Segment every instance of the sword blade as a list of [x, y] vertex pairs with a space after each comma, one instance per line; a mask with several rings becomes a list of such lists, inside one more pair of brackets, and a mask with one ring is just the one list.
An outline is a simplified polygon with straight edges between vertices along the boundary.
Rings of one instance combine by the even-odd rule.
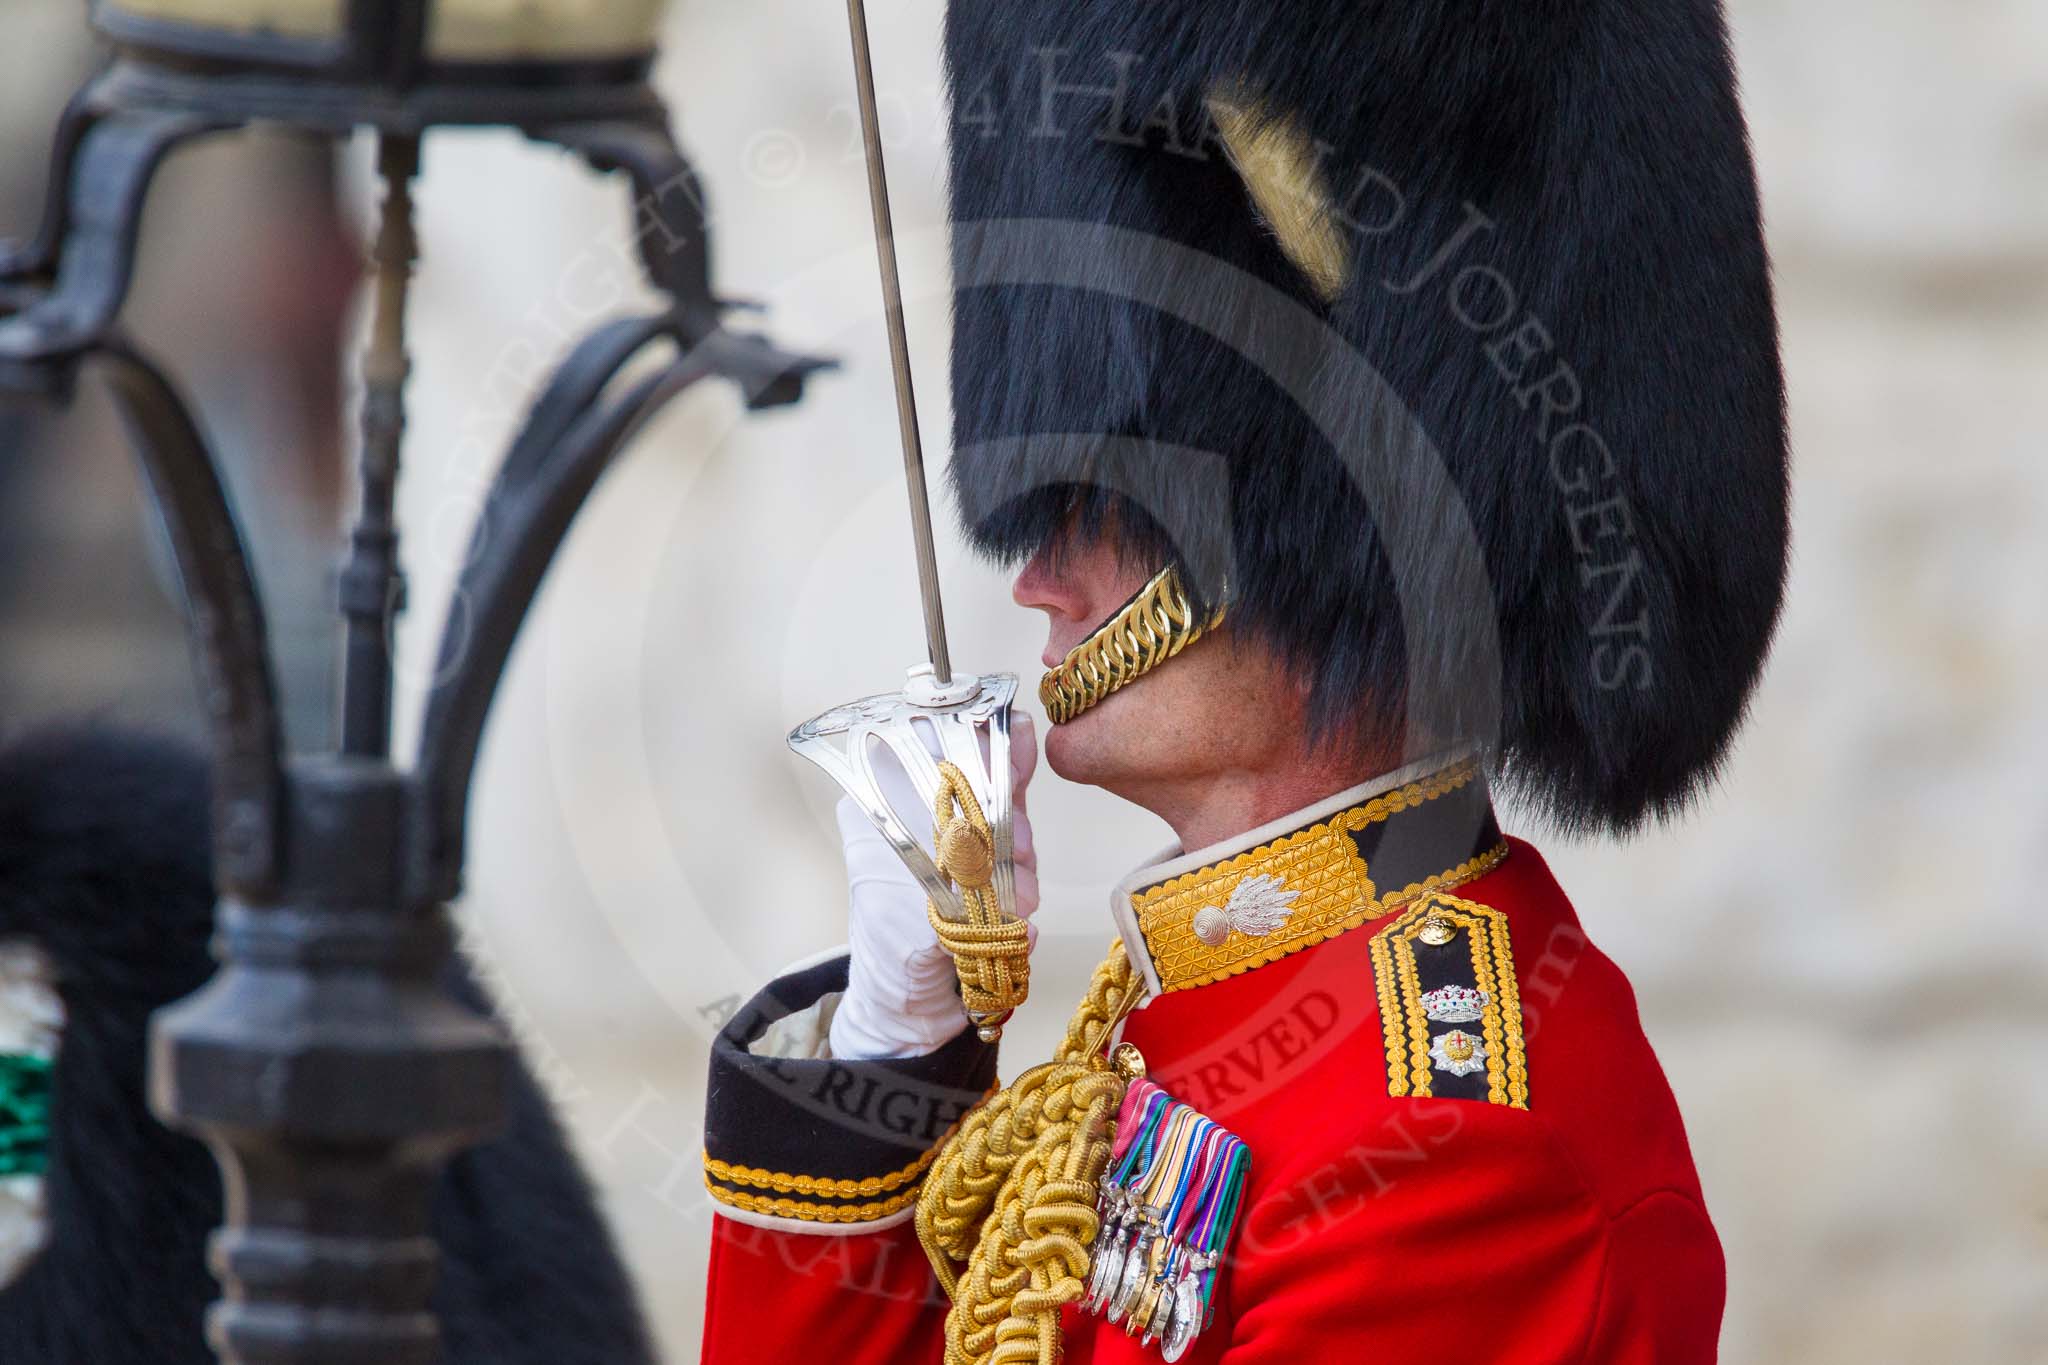
[[847, 0], [859, 107], [861, 116], [875, 236], [893, 368], [901, 441], [930, 661], [938, 687], [950, 685], [952, 677], [908, 343], [864, 0]]

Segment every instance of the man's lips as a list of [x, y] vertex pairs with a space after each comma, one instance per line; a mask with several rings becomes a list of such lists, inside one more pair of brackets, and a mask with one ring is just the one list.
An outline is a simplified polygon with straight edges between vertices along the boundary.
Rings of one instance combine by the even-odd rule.
[[[1108, 618], [1092, 625], [1070, 617], [1064, 621], [1051, 621], [1047, 642], [1041, 657], [1041, 664], [1048, 670], [1057, 669], [1066, 662], [1073, 652], [1084, 644], [1107, 623]], [[1060, 638], [1061, 631], [1072, 631], [1072, 637], [1063, 643]]]

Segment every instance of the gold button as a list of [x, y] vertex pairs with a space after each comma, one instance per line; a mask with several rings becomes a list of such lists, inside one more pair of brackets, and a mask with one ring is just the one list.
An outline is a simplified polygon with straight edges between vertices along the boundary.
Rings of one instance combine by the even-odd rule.
[[1435, 915], [1426, 920], [1418, 934], [1420, 941], [1429, 946], [1443, 946], [1452, 942], [1456, 935], [1455, 927], [1447, 920]]

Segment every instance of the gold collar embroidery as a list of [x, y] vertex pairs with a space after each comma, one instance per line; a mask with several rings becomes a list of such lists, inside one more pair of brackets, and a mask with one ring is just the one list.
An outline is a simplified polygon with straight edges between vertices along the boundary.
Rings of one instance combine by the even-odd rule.
[[1194, 988], [1257, 968], [1397, 911], [1424, 895], [1453, 888], [1493, 870], [1506, 855], [1478, 763], [1468, 758], [1442, 766], [1418, 765], [1424, 774], [1400, 785], [1367, 784], [1244, 836], [1257, 845], [1233, 856], [1227, 847], [1199, 852], [1199, 866], [1181, 871], [1192, 860], [1183, 856], [1142, 870], [1119, 887], [1117, 917], [1128, 949], [1147, 979], [1148, 994]]

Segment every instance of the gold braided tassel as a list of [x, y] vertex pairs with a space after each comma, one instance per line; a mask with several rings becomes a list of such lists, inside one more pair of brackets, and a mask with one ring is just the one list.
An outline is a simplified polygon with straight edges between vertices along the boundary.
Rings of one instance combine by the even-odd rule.
[[994, 834], [965, 774], [952, 762], [939, 762], [941, 782], [934, 809], [934, 840], [939, 870], [960, 888], [968, 919], [959, 922], [941, 914], [936, 903], [928, 902], [928, 917], [941, 943], [953, 957], [960, 980], [963, 1004], [987, 1042], [999, 1036], [1001, 1020], [1025, 1001], [1029, 982], [1029, 937], [1025, 920], [1004, 916], [992, 883], [995, 865]]
[[1098, 1223], [1097, 1189], [1111, 1157], [1115, 1118], [1128, 1084], [1103, 1054], [1111, 1030], [1135, 1004], [1141, 985], [1119, 942], [1099, 967], [1053, 1062], [1031, 1069], [967, 1115], [936, 1156], [920, 1194], [915, 1220], [919, 1238], [953, 1304], [946, 1318], [946, 1365], [1054, 1365], [1061, 1359], [1060, 1309], [1085, 1295]]

